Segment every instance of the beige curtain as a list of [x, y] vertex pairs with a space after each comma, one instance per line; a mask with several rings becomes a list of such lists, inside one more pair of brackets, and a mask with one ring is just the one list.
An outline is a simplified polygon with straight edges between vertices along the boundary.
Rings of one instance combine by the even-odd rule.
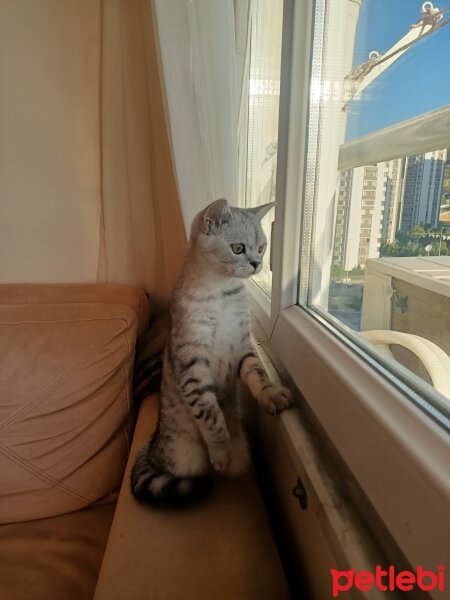
[[0, 223], [0, 282], [113, 282], [133, 284], [146, 288], [159, 303], [165, 303], [179, 273], [186, 245], [186, 236], [180, 208], [164, 111], [165, 103], [161, 82], [152, 0], [0, 0]]
[[102, 225], [99, 279], [140, 285], [151, 291], [154, 298], [163, 301], [168, 297], [179, 272], [186, 245], [185, 231], [180, 209], [169, 141], [167, 132], [152, 3], [147, 0], [104, 0], [102, 19], [102, 87], [101, 99], [102, 163]]

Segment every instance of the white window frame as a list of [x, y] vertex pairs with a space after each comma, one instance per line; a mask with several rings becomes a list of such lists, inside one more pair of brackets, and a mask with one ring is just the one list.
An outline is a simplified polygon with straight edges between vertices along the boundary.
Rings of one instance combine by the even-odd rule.
[[[252, 310], [268, 334], [269, 345], [286, 368], [350, 470], [406, 557], [413, 566], [420, 564], [435, 568], [449, 556], [449, 536], [446, 530], [450, 500], [450, 481], [448, 476], [450, 451], [450, 436], [420, 409], [380, 366], [375, 367], [374, 362], [314, 311], [297, 305], [301, 239], [300, 225], [304, 209], [306, 159], [306, 153], [309, 121], [310, 69], [320, 69], [320, 65], [311, 65], [311, 48], [314, 0], [285, 0], [284, 18], [277, 183], [277, 200], [273, 252], [273, 279], [271, 300], [256, 284], [250, 282], [248, 286]], [[297, 417], [288, 411], [280, 417], [286, 422]]]

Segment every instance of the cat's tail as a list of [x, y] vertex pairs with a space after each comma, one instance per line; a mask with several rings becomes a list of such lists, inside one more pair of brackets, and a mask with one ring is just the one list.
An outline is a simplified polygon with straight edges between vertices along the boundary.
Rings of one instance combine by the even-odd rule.
[[147, 445], [137, 455], [131, 474], [131, 487], [133, 495], [142, 503], [157, 506], [187, 506], [203, 500], [209, 493], [211, 489], [211, 479], [205, 476], [189, 477], [177, 477], [163, 471], [151, 462]]

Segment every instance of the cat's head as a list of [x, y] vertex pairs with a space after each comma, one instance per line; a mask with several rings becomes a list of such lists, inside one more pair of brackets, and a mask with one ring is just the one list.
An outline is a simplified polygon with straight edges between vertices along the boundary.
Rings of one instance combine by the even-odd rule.
[[274, 206], [273, 202], [255, 208], [245, 209], [230, 207], [225, 199], [219, 199], [208, 206], [196, 216], [193, 222], [191, 233], [191, 241], [196, 253], [201, 258], [202, 262], [219, 275], [243, 278], [247, 278], [261, 271], [263, 258], [267, 245], [266, 237], [261, 227], [261, 218]]

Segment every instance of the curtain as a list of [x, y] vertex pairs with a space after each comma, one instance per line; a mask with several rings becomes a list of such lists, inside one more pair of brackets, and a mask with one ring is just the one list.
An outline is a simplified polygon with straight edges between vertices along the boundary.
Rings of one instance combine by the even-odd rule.
[[240, 159], [239, 154], [245, 147], [245, 138], [241, 134], [245, 127], [245, 116], [247, 97], [244, 90], [248, 68], [248, 29], [251, 0], [171, 0], [155, 0], [162, 59], [166, 88], [174, 156], [185, 223], [187, 229], [196, 213], [216, 198], [225, 197], [233, 204], [240, 204], [241, 179], [245, 176], [245, 170], [239, 170]]
[[164, 88], [159, 66], [158, 41], [154, 25], [153, 2], [149, 0], [82, 0], [63, 2], [56, 0], [3, 0], [0, 4], [0, 212], [0, 281], [4, 283], [21, 282], [116, 282], [144, 287], [159, 306], [166, 303], [180, 271], [186, 247], [186, 237], [166, 124]]
[[246, 199], [246, 192], [248, 173], [247, 169], [248, 151], [249, 117], [249, 100], [251, 49], [251, 36], [252, 30], [251, 23], [255, 0], [234, 0], [235, 12], [235, 36], [237, 89], [239, 106], [237, 130], [238, 145], [237, 149], [238, 155], [238, 204], [243, 204]]
[[156, 301], [164, 302], [168, 297], [178, 276], [184, 255], [186, 242], [165, 119], [164, 99], [159, 70], [159, 63], [151, 3], [143, 0], [104, 0], [102, 22], [102, 86], [101, 101], [102, 127], [102, 220], [99, 280], [136, 284], [149, 290]]

